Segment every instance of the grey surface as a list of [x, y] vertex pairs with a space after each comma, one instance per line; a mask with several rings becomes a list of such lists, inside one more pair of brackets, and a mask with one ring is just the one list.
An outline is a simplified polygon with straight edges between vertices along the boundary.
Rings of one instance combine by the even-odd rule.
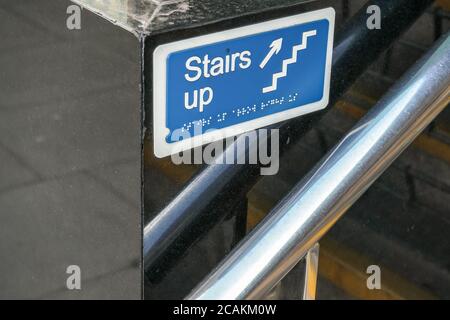
[[[139, 42], [134, 36], [87, 11], [82, 11], [82, 29], [71, 31], [66, 28], [66, 8], [73, 3], [66, 1], [41, 0], [0, 0], [0, 298], [36, 298], [40, 299], [87, 298], [122, 298], [139, 299], [141, 295], [140, 252], [141, 243], [140, 182], [140, 149]], [[66, 267], [77, 264], [81, 269], [81, 291], [69, 291], [66, 287]]]

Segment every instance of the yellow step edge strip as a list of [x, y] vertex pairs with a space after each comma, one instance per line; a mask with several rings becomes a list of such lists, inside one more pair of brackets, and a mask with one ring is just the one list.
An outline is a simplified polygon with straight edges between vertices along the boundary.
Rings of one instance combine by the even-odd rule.
[[445, 10], [450, 11], [450, 1], [448, 0], [437, 0], [436, 2], [437, 6], [438, 6]]
[[[413, 146], [421, 150], [434, 157], [444, 161], [450, 164], [450, 145], [436, 139], [425, 133], [423, 133], [413, 142]], [[367, 111], [362, 108], [357, 106], [347, 101], [341, 100], [337, 102], [336, 107], [338, 110], [348, 115], [356, 120], [360, 119]]]
[[[366, 282], [369, 275], [365, 272], [368, 266], [376, 263], [363, 255], [345, 246], [326, 236], [320, 242], [319, 275], [325, 278], [352, 297], [358, 299], [382, 299], [380, 300], [393, 299], [397, 300], [406, 299], [436, 299], [433, 295], [426, 291], [419, 288], [399, 275], [380, 265], [381, 271], [381, 281], [382, 285], [380, 290], [368, 290]], [[254, 190], [249, 193], [248, 199], [247, 232], [254, 228], [267, 214], [274, 206], [276, 201], [271, 201], [267, 195], [260, 195]]]
[[173, 163], [170, 157], [162, 158], [163, 159], [156, 158], [153, 154], [153, 145], [151, 141], [145, 140], [144, 145], [144, 165], [150, 167], [157, 169], [174, 182], [178, 184], [182, 184], [189, 180], [192, 177], [196, 170], [196, 167], [193, 165], [177, 165]]

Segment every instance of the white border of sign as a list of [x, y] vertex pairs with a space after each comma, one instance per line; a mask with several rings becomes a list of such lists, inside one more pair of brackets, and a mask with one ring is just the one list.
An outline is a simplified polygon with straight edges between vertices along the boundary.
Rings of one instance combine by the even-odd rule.
[[[161, 45], [156, 48], [153, 55], [153, 113], [154, 155], [160, 158], [232, 136], [237, 135], [302, 115], [323, 109], [328, 105], [329, 99], [331, 69], [335, 18], [335, 10], [331, 7], [323, 9], [282, 18], [201, 36], [186, 39]], [[325, 76], [323, 97], [320, 101], [287, 110], [230, 126], [225, 128], [207, 132], [201, 135], [168, 144], [165, 137], [169, 134], [169, 130], [166, 126], [166, 81], [167, 59], [169, 55], [174, 52], [247, 36], [315, 21], [327, 19], [329, 23], [328, 39], [326, 59]]]

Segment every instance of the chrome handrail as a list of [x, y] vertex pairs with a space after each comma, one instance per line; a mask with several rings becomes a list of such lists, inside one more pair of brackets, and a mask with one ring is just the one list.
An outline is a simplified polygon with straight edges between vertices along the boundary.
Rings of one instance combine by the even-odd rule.
[[[176, 264], [189, 247], [228, 214], [255, 184], [259, 176], [259, 164], [233, 165], [212, 164], [201, 169], [182, 189], [144, 228], [143, 245], [144, 266], [147, 279], [154, 283], [164, 278], [164, 273]], [[320, 112], [281, 123], [277, 123], [270, 127], [280, 129], [280, 152], [285, 152], [315, 123], [323, 116], [354, 82], [379, 56], [386, 49], [415, 21], [432, 2], [431, 0], [370, 0], [342, 26], [336, 34], [333, 53], [332, 76], [330, 87], [330, 106]], [[370, 5], [378, 5], [382, 11], [383, 30], [369, 30], [366, 25], [367, 15], [366, 8]], [[246, 149], [243, 154], [235, 154], [236, 159], [247, 154]], [[234, 150], [237, 142], [229, 147]]]
[[264, 297], [298, 262], [306, 253], [334, 224], [346, 211], [431, 121], [443, 110], [450, 100], [450, 35], [447, 34], [431, 49], [429, 53], [414, 66], [394, 87], [324, 158], [272, 211], [266, 219], [250, 234], [241, 243], [186, 299], [251, 299]]

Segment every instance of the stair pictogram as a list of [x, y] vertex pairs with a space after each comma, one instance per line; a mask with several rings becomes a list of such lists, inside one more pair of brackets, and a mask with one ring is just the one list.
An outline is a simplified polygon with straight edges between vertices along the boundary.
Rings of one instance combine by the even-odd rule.
[[312, 30], [310, 31], [304, 32], [302, 36], [302, 40], [301, 44], [297, 45], [292, 48], [292, 57], [283, 61], [282, 71], [274, 74], [272, 80], [272, 85], [262, 89], [262, 92], [265, 93], [271, 92], [277, 90], [278, 80], [279, 79], [287, 76], [288, 65], [293, 64], [297, 62], [297, 58], [298, 52], [307, 48], [308, 37], [315, 36], [316, 34], [316, 30]]

